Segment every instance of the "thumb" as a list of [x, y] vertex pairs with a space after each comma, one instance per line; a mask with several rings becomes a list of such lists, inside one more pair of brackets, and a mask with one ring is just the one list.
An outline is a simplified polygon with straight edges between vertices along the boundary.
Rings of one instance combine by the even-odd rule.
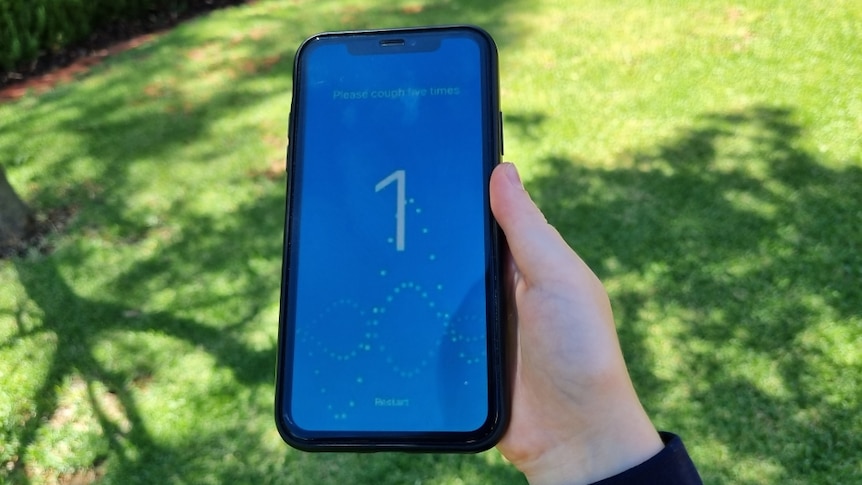
[[584, 264], [574, 253], [555, 228], [548, 223], [523, 186], [515, 166], [510, 163], [502, 163], [495, 168], [490, 178], [490, 203], [493, 214], [504, 233], [515, 264], [522, 275], [529, 281], [534, 282], [549, 275], [558, 274], [561, 266], [570, 265], [580, 266]]

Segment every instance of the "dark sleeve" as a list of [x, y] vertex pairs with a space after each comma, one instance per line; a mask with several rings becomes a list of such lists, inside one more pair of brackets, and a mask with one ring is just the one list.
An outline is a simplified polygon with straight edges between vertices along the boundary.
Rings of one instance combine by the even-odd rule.
[[681, 438], [673, 434], [665, 432], [659, 432], [665, 446], [659, 453], [643, 463], [612, 477], [600, 481], [593, 485], [628, 485], [635, 484], [702, 485], [702, 481], [682, 442]]

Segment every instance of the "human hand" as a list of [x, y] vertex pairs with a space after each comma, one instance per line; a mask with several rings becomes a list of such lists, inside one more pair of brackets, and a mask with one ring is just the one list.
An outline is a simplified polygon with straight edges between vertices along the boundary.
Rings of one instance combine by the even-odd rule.
[[543, 216], [523, 187], [514, 164], [505, 163], [495, 168], [490, 181], [491, 208], [506, 237], [511, 256], [506, 278], [510, 305], [510, 323], [517, 326], [514, 362], [512, 408], [509, 428], [497, 447], [505, 457], [524, 473], [532, 485], [590, 483], [614, 475], [645, 461], [660, 451], [664, 445], [637, 398], [626, 368], [617, 337], [608, 296], [600, 281]]

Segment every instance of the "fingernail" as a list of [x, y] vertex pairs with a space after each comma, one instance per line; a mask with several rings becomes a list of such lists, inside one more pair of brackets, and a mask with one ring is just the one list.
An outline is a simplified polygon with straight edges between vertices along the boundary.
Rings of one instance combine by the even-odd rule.
[[517, 186], [523, 188], [523, 184], [521, 180], [517, 169], [515, 165], [506, 161], [503, 165], [506, 165], [505, 169], [507, 178], [512, 184]]

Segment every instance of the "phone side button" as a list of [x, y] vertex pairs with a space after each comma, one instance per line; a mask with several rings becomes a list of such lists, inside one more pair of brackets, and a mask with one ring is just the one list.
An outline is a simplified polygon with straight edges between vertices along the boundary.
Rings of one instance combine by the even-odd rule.
[[500, 121], [499, 126], [500, 131], [499, 135], [500, 143], [500, 152], [501, 156], [504, 155], [504, 140], [503, 119], [504, 119], [502, 111], [500, 111], [500, 115], [499, 119]]
[[290, 139], [292, 132], [293, 120], [292, 113], [293, 112], [289, 111], [288, 116], [288, 129], [286, 138], [287, 144], [286, 143], [285, 164], [285, 170], [287, 173], [290, 161], [289, 159], [290, 145]]

